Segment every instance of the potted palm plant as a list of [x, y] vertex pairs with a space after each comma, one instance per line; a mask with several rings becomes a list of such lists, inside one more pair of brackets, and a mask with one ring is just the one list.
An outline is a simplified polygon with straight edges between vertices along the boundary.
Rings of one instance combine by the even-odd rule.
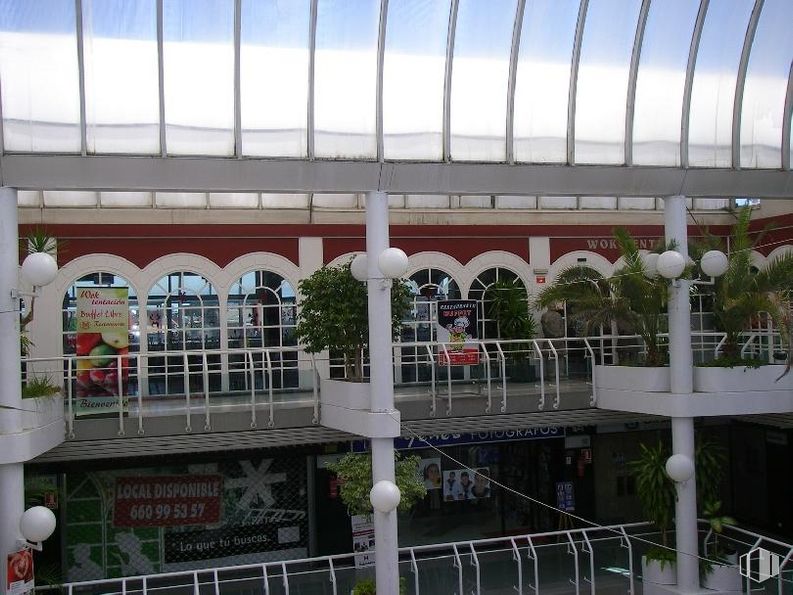
[[595, 382], [604, 388], [642, 390], [649, 392], [665, 392], [669, 390], [669, 378], [666, 347], [660, 342], [659, 336], [665, 329], [665, 316], [668, 294], [666, 280], [649, 274], [636, 242], [625, 229], [617, 228], [613, 234], [621, 251], [624, 263], [612, 276], [606, 277], [587, 265], [575, 265], [562, 271], [551, 285], [539, 293], [537, 300], [538, 307], [549, 307], [560, 302], [568, 302], [571, 320], [583, 323], [585, 333], [589, 334], [602, 327], [627, 330], [640, 336], [644, 344], [644, 352], [629, 362], [633, 366], [608, 366], [608, 374], [595, 365]]
[[[706, 366], [698, 366], [694, 372], [695, 391], [713, 392], [767, 389], [789, 391], [793, 386], [793, 376], [780, 381], [787, 373], [793, 360], [793, 321], [790, 308], [793, 286], [793, 253], [787, 253], [776, 258], [759, 271], [752, 265], [751, 254], [753, 244], [750, 234], [750, 208], [740, 210], [732, 231], [727, 272], [715, 281], [711, 291], [713, 313], [717, 329], [725, 333], [721, 356]], [[750, 327], [752, 319], [761, 312], [766, 312], [781, 335], [784, 352], [785, 364], [759, 366], [769, 362], [743, 359], [741, 352], [741, 335]]]
[[[526, 289], [519, 278], [499, 280], [487, 288], [484, 294], [486, 316], [496, 322], [498, 338], [502, 340], [530, 340], [536, 335], [536, 321], [529, 311], [528, 296]], [[506, 374], [514, 381], [529, 381], [534, 379], [534, 369], [529, 367], [528, 356], [530, 345], [527, 341], [505, 345], [504, 350], [508, 352], [506, 364]]]
[[735, 525], [736, 521], [733, 517], [722, 514], [721, 509], [721, 501], [708, 501], [703, 507], [703, 517], [708, 521], [714, 540], [711, 547], [706, 549], [701, 564], [702, 587], [719, 592], [742, 592], [742, 582], [740, 573], [737, 563], [737, 551], [721, 538], [725, 527]]

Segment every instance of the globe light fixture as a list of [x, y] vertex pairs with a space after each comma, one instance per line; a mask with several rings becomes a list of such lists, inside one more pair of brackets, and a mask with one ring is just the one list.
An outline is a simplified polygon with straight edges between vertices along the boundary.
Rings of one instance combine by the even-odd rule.
[[393, 279], [402, 277], [407, 270], [408, 264], [408, 258], [404, 251], [398, 248], [391, 247], [384, 250], [378, 257], [378, 267], [385, 277]]
[[682, 454], [674, 454], [667, 459], [665, 466], [666, 473], [670, 478], [676, 482], [684, 482], [692, 478], [695, 470], [693, 461], [688, 457]]
[[366, 253], [362, 253], [355, 256], [351, 263], [351, 273], [356, 280], [363, 282], [368, 279], [368, 259]]
[[370, 492], [370, 502], [375, 510], [382, 513], [391, 513], [398, 505], [401, 498], [401, 494], [399, 489], [393, 482], [386, 480], [381, 480], [374, 484]]
[[55, 529], [56, 525], [56, 518], [53, 512], [49, 508], [42, 506], [35, 506], [26, 510], [21, 517], [19, 526], [21, 534], [26, 540], [35, 544], [40, 544], [51, 536]]
[[684, 272], [686, 265], [686, 258], [679, 252], [672, 250], [668, 250], [659, 255], [657, 262], [657, 268], [658, 274], [667, 279], [677, 279]]
[[644, 270], [645, 277], [652, 279], [658, 276], [658, 261], [659, 255], [656, 253], [647, 253], [643, 254], [641, 258]]
[[35, 252], [27, 256], [23, 262], [21, 272], [23, 276], [29, 283], [35, 287], [42, 287], [51, 283], [56, 278], [58, 267], [56, 261], [52, 256], [44, 252]]
[[710, 277], [719, 277], [725, 274], [729, 265], [727, 256], [722, 252], [718, 250], [710, 250], [703, 255], [700, 261], [700, 267], [703, 273]]

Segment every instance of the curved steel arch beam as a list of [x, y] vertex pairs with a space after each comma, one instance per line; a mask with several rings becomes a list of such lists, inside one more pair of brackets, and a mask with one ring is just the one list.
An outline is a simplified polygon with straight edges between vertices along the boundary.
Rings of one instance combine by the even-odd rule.
[[385, 44], [387, 22], [388, 0], [380, 0], [380, 11], [378, 35], [377, 58], [376, 85], [376, 155], [377, 161], [383, 161], [384, 157], [383, 99], [383, 79]]
[[314, 136], [315, 128], [315, 112], [314, 108], [315, 98], [315, 60], [316, 48], [317, 8], [318, 0], [311, 0], [310, 6], [309, 37], [308, 89], [307, 106], [307, 157], [310, 160], [315, 158], [315, 140]]
[[588, 5], [588, 0], [581, 0], [577, 20], [576, 29], [571, 59], [570, 84], [569, 84], [568, 107], [567, 146], [567, 162], [572, 166], [575, 162], [575, 128], [577, 85], [578, 74], [582, 41]]
[[165, 123], [164, 72], [164, 15], [163, 0], [156, 0], [157, 51], [158, 55], [158, 94], [160, 154], [163, 158], [167, 156], [167, 141]]
[[636, 87], [638, 71], [643, 41], [651, 0], [643, 0], [638, 18], [630, 65], [627, 94], [626, 99], [624, 153], [624, 161], [626, 165], [632, 165], [633, 161], [633, 130], [634, 120]]
[[693, 85], [693, 78], [703, 29], [709, 5], [709, 0], [701, 0], [700, 6], [692, 35], [686, 72], [681, 115], [680, 158], [681, 167], [689, 167], [689, 162], [690, 109]]
[[233, 41], [234, 63], [234, 103], [233, 107], [234, 113], [234, 155], [240, 159], [242, 155], [241, 107], [241, 18], [242, 0], [234, 0], [234, 20]]
[[793, 112], [793, 62], [792, 60], [789, 75], [782, 124], [781, 168], [784, 170], [791, 170], [791, 154], [790, 150], [791, 132], [791, 124]]
[[739, 170], [741, 166], [740, 159], [740, 134], [743, 97], [749, 58], [757, 27], [764, 3], [764, 0], [755, 0], [754, 7], [747, 28], [739, 64], [734, 98], [733, 111], [732, 134], [732, 167]]
[[451, 160], [451, 153], [450, 149], [451, 141], [450, 119], [452, 74], [454, 47], [459, 0], [451, 0], [447, 37], [446, 60], [444, 82], [443, 127], [442, 140], [443, 138], [443, 159], [446, 163]]
[[77, 54], [78, 78], [79, 100], [79, 119], [80, 137], [81, 155], [87, 155], [86, 91], [85, 80], [84, 34], [83, 21], [82, 0], [75, 0], [75, 15]]
[[506, 133], [505, 137], [506, 145], [506, 159], [507, 163], [514, 163], [514, 109], [517, 65], [518, 61], [523, 20], [526, 0], [518, 0], [516, 10], [515, 23], [514, 23], [510, 57], [508, 80], [506, 116]]

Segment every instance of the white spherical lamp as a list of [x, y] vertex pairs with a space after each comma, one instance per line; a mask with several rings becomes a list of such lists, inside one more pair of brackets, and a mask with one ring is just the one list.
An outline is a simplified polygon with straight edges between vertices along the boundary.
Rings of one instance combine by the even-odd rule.
[[657, 266], [659, 255], [656, 253], [647, 253], [642, 256], [642, 260], [644, 271], [645, 277], [652, 279], [658, 276], [658, 271]]
[[397, 507], [401, 498], [401, 494], [399, 489], [393, 482], [386, 480], [381, 480], [374, 484], [370, 492], [370, 501], [374, 509], [379, 512], [385, 513], [389, 513]]
[[50, 255], [44, 252], [35, 252], [27, 256], [23, 262], [21, 271], [23, 276], [31, 285], [39, 287], [45, 286], [52, 282], [56, 277], [58, 268], [55, 259]]
[[673, 480], [677, 482], [684, 482], [690, 479], [694, 474], [694, 463], [690, 458], [682, 454], [675, 454], [668, 458], [665, 467], [667, 475]]
[[31, 542], [38, 543], [44, 541], [50, 537], [54, 531], [56, 526], [56, 518], [52, 510], [43, 506], [36, 506], [28, 509], [24, 512], [20, 520], [20, 532], [25, 539]]
[[378, 258], [378, 265], [380, 270], [386, 278], [399, 278], [403, 276], [407, 270], [408, 264], [408, 258], [405, 252], [398, 248], [391, 247], [383, 251]]
[[663, 277], [669, 279], [676, 279], [682, 274], [686, 266], [686, 258], [679, 252], [672, 250], [668, 250], [659, 255], [657, 262], [657, 272]]
[[355, 256], [351, 263], [351, 273], [355, 279], [362, 282], [368, 280], [368, 259], [366, 254], [362, 253]]
[[718, 250], [710, 250], [703, 255], [700, 261], [700, 266], [703, 273], [711, 277], [719, 277], [726, 273], [729, 265], [727, 256], [722, 252]]

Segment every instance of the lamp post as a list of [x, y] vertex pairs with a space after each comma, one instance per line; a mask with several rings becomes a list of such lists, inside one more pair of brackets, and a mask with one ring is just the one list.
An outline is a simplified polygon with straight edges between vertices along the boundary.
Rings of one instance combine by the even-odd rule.
[[[19, 522], [24, 510], [24, 460], [21, 446], [18, 452], [15, 446], [23, 440], [21, 415], [22, 405], [21, 393], [20, 336], [19, 276], [17, 200], [17, 190], [3, 186], [0, 190], [0, 433], [18, 437], [7, 442], [9, 448], [4, 454], [10, 462], [0, 465], [0, 561], [0, 591], [6, 588], [8, 570], [5, 557], [17, 549], [20, 529]], [[35, 289], [51, 282], [57, 272], [57, 266], [49, 255], [36, 256], [32, 255], [27, 258], [23, 273]]]
[[[676, 247], [659, 255], [656, 264], [658, 274], [670, 280], [668, 310], [671, 393], [691, 397], [693, 390], [693, 356], [691, 342], [690, 313], [690, 288], [692, 281], [679, 278], [686, 268], [688, 251], [686, 218], [687, 216], [685, 196], [672, 196], [664, 199], [665, 233], [667, 243], [673, 243]], [[687, 480], [676, 480], [675, 522], [677, 557], [677, 586], [681, 593], [691, 593], [699, 591], [698, 547], [695, 468], [695, 437], [693, 417], [682, 415], [672, 418], [672, 433], [673, 463], [667, 465], [667, 473]], [[707, 253], [701, 264], [703, 272], [723, 274], [726, 270], [726, 257], [715, 254], [711, 251]]]

